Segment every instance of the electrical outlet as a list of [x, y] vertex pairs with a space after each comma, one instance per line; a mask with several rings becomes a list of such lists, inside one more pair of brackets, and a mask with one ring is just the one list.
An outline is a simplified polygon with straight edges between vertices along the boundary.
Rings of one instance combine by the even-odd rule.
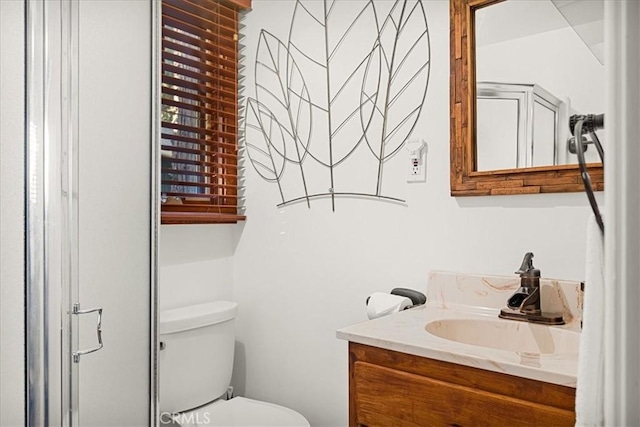
[[420, 182], [426, 182], [426, 143], [422, 140], [415, 140], [407, 143], [406, 148], [409, 152], [409, 161], [407, 182], [411, 183]]
[[421, 171], [420, 159], [418, 158], [412, 158], [411, 161], [411, 170], [410, 174], [413, 176], [419, 175]]
[[407, 182], [411, 183], [422, 182], [426, 182], [426, 169], [424, 163], [424, 153], [421, 153], [421, 156], [416, 158], [417, 157], [410, 158], [409, 170]]

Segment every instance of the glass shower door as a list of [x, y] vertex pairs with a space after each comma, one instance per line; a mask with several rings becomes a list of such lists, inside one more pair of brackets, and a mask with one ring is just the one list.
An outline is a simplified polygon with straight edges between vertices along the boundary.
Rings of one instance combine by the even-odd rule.
[[155, 424], [157, 410], [156, 365], [156, 296], [155, 269], [157, 222], [155, 174], [156, 155], [153, 111], [152, 55], [152, 1], [123, 2], [64, 0], [27, 0], [27, 124], [26, 255], [27, 272], [26, 329], [27, 425], [103, 426]]

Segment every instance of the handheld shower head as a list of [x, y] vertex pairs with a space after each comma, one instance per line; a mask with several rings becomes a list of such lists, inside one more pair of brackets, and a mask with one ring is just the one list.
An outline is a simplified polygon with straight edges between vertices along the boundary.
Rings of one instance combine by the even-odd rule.
[[576, 125], [578, 121], [583, 121], [582, 130], [585, 133], [591, 133], [604, 128], [604, 114], [594, 114], [580, 115], [576, 114], [571, 116], [569, 120], [569, 125], [571, 133], [575, 136], [575, 131]]

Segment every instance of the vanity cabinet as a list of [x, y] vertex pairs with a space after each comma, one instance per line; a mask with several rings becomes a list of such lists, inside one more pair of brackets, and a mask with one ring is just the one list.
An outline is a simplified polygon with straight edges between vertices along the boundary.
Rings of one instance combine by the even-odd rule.
[[403, 426], [418, 427], [435, 426], [573, 426], [575, 422], [575, 389], [571, 388], [426, 358], [350, 342], [349, 347], [349, 425], [370, 427]]

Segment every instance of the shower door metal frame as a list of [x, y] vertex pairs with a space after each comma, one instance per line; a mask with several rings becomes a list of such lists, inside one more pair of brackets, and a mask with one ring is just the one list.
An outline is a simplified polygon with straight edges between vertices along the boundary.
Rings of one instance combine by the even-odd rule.
[[69, 141], [69, 110], [71, 103], [68, 92], [70, 81], [64, 78], [70, 71], [68, 45], [63, 42], [63, 33], [69, 37], [67, 17], [63, 11], [63, 2], [46, 2], [28, 0], [25, 4], [26, 12], [26, 130], [25, 246], [26, 314], [25, 322], [26, 386], [26, 422], [28, 426], [62, 424], [64, 419], [71, 426], [71, 418], [64, 408], [71, 408], [70, 395], [72, 376], [69, 362], [71, 339], [69, 334], [71, 323], [65, 302], [71, 298], [71, 231], [73, 218], [70, 211], [74, 183]]
[[151, 116], [151, 128], [150, 132], [151, 138], [151, 203], [150, 264], [150, 279], [151, 283], [150, 298], [150, 406], [150, 426], [160, 426], [159, 368], [159, 337], [158, 320], [159, 316], [158, 309], [159, 298], [158, 287], [158, 257], [161, 219], [160, 182], [161, 153], [160, 148], [161, 134], [161, 42], [161, 32], [162, 28], [161, 19], [161, 2], [156, 0], [149, 0], [151, 4], [151, 98], [150, 102]]
[[[25, 0], [26, 31], [25, 156], [26, 169], [25, 190], [25, 368], [26, 401], [25, 416], [27, 426], [59, 425], [74, 426], [79, 424], [79, 377], [78, 363], [73, 362], [73, 353], [78, 350], [78, 316], [73, 313], [73, 305], [79, 301], [78, 249], [79, 207], [78, 203], [79, 139], [79, 0]], [[150, 131], [151, 191], [150, 204], [151, 230], [150, 253], [150, 315], [149, 346], [150, 351], [149, 396], [150, 424], [158, 424], [157, 312], [157, 246], [159, 229], [158, 166], [159, 151], [157, 147], [159, 127], [157, 119], [159, 96], [157, 38], [159, 9], [155, 1], [151, 0], [153, 34], [151, 50], [153, 63], [151, 110], [154, 118]]]

